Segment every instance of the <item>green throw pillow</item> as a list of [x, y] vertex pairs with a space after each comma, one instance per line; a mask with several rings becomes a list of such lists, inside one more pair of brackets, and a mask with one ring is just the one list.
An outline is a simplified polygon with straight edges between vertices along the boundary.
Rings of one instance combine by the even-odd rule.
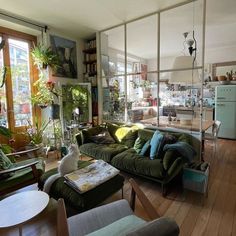
[[11, 168], [13, 164], [8, 157], [4, 154], [2, 150], [0, 148], [0, 170], [5, 170]]
[[134, 146], [133, 147], [135, 151], [139, 154], [140, 154], [140, 153], [142, 149], [142, 148], [146, 142], [145, 140], [139, 137], [135, 140]]

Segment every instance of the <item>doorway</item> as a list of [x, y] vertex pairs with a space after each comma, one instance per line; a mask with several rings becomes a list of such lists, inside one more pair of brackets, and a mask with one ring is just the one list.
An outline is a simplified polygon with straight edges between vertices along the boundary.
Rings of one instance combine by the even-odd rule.
[[34, 123], [33, 118], [36, 112], [31, 103], [31, 95], [33, 92], [33, 84], [36, 79], [37, 72], [33, 65], [30, 50], [34, 42], [36, 42], [36, 38], [32, 36], [1, 27], [0, 30], [0, 102], [0, 125], [9, 128], [13, 133], [14, 142], [13, 147], [17, 149], [25, 145], [28, 141], [26, 136], [24, 133], [29, 125]]

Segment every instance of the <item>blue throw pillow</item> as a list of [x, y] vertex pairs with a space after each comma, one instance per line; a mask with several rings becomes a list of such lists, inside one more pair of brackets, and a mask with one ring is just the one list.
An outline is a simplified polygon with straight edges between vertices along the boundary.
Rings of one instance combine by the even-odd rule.
[[143, 146], [139, 154], [143, 156], [145, 156], [148, 152], [150, 148], [150, 140], [148, 140]]
[[163, 133], [162, 135], [160, 132], [161, 131], [155, 131], [155, 133], [154, 133], [150, 143], [151, 144], [150, 155], [150, 159], [152, 159], [152, 160], [156, 158], [160, 153], [164, 139]]
[[173, 144], [166, 144], [163, 149], [163, 151], [171, 150], [176, 151], [178, 151], [183, 157], [184, 158], [189, 162], [191, 162], [196, 154], [196, 152], [193, 148], [192, 146], [185, 142], [177, 142]]

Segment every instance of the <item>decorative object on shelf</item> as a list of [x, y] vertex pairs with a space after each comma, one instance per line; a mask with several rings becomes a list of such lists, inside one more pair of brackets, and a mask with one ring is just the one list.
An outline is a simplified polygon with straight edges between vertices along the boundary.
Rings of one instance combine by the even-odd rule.
[[53, 76], [71, 78], [77, 78], [77, 67], [76, 46], [76, 42], [71, 40], [66, 39], [58, 36], [52, 35], [50, 35], [50, 39], [52, 50], [57, 56], [58, 57], [59, 65], [54, 72]]
[[[97, 63], [96, 46], [96, 38], [94, 39], [87, 40], [87, 41], [85, 44], [85, 49], [83, 50], [84, 56], [84, 62], [83, 60], [84, 68], [84, 72], [85, 82], [91, 82], [92, 78], [95, 78], [96, 80], [97, 72]], [[96, 82], [95, 84], [97, 84]]]
[[35, 44], [31, 52], [31, 54], [33, 58], [34, 62], [34, 64], [38, 66], [39, 69], [47, 69], [48, 65], [49, 66], [54, 70], [58, 68], [59, 59], [57, 55], [53, 52], [51, 48], [46, 46], [43, 44], [39, 44], [36, 46]]

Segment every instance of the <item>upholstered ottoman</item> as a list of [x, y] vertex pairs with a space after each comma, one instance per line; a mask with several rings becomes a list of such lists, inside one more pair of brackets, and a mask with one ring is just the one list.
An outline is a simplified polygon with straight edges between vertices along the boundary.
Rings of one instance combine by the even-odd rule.
[[[70, 215], [75, 213], [70, 211], [74, 209], [77, 213], [85, 211], [94, 207], [102, 202], [107, 198], [122, 188], [124, 183], [124, 177], [120, 175], [116, 175], [116, 176], [102, 184], [91, 190], [82, 194], [79, 193], [64, 182], [64, 177], [61, 177], [54, 182], [52, 186], [49, 194], [52, 198], [56, 199], [63, 198]], [[57, 173], [57, 168], [48, 171], [43, 174], [40, 179], [39, 184], [39, 188], [42, 189], [45, 182], [50, 176]], [[85, 161], [78, 161], [78, 168], [82, 168], [92, 163], [91, 162]]]

